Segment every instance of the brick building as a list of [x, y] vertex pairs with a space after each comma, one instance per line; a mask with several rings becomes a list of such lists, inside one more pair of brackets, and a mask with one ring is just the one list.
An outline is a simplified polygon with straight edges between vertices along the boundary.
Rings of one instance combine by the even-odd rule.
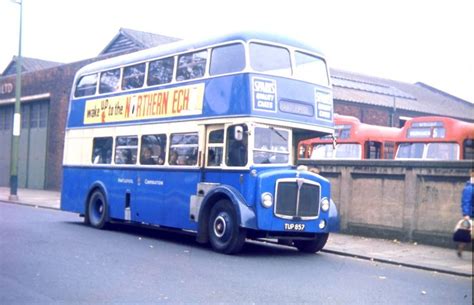
[[[22, 58], [22, 69], [21, 128], [18, 175], [18, 187], [23, 188], [50, 189], [59, 189], [61, 185], [61, 175], [62, 155], [69, 98], [75, 74], [81, 67], [98, 60], [180, 40], [176, 38], [124, 29], [120, 29], [118, 33], [97, 57], [73, 63], [63, 64], [28, 58]], [[8, 186], [10, 177], [11, 143], [15, 97], [16, 65], [15, 56], [0, 77], [0, 186]]]
[[[22, 89], [21, 108], [22, 113], [18, 181], [20, 188], [59, 189], [61, 185], [61, 167], [65, 128], [70, 92], [76, 71], [86, 64], [102, 59], [180, 40], [175, 38], [121, 28], [118, 33], [97, 57], [73, 63], [63, 64], [27, 58], [22, 60]], [[424, 115], [444, 115], [467, 121], [474, 121], [474, 105], [468, 102], [421, 83], [411, 84], [373, 77], [334, 69], [331, 71], [334, 90], [335, 113], [357, 116], [361, 121], [371, 124], [400, 126], [406, 118]], [[7, 67], [0, 78], [0, 186], [9, 186], [12, 125], [15, 99], [15, 87], [16, 57]]]

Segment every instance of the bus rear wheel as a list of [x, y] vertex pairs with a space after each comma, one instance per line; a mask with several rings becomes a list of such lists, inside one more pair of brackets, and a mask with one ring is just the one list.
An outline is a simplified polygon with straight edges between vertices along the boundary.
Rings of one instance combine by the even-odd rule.
[[108, 216], [108, 208], [106, 200], [103, 192], [99, 190], [95, 190], [89, 198], [87, 208], [85, 222], [89, 224], [93, 227], [98, 229], [102, 229], [106, 228]]
[[325, 233], [321, 234], [317, 234], [317, 235], [314, 239], [306, 240], [294, 240], [294, 244], [297, 249], [302, 252], [307, 253], [314, 253], [318, 252], [323, 249], [328, 239], [329, 234], [328, 233]]
[[245, 242], [245, 233], [244, 229], [240, 228], [235, 210], [228, 200], [220, 200], [213, 206], [211, 210], [208, 224], [209, 240], [213, 249], [218, 252], [228, 254], [233, 254], [239, 252], [242, 248]]

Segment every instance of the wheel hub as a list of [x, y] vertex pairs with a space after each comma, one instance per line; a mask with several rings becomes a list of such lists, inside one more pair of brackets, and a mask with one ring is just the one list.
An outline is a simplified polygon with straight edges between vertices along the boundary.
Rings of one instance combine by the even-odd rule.
[[227, 225], [225, 220], [224, 217], [219, 215], [214, 221], [213, 227], [214, 229], [214, 234], [218, 237], [220, 238], [223, 237], [226, 231], [226, 227]]

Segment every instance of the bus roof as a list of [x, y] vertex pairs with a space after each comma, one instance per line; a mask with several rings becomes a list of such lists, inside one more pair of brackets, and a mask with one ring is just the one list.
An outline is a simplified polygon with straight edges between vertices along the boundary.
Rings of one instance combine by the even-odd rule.
[[[339, 138], [336, 140], [340, 143], [354, 143], [362, 141], [378, 141], [376, 142], [393, 141], [399, 139], [401, 130], [400, 128], [383, 126], [374, 125], [363, 123], [361, 123], [357, 117], [335, 114], [334, 115], [334, 123], [336, 130], [339, 126], [350, 125], [350, 136], [347, 138]], [[303, 141], [302, 144], [327, 143], [332, 143], [332, 139], [327, 138], [316, 138]]]
[[276, 34], [261, 32], [237, 32], [198, 40], [183, 40], [151, 48], [144, 50], [107, 59], [95, 62], [85, 66], [78, 71], [76, 75], [82, 75], [92, 73], [98, 71], [115, 67], [126, 64], [145, 61], [154, 58], [164, 57], [178, 53], [191, 51], [227, 42], [238, 41], [248, 42], [253, 40], [279, 44], [289, 46], [310, 52], [320, 56], [324, 57], [323, 53], [318, 49], [304, 42]]
[[[446, 142], [448, 139], [454, 141], [461, 141], [464, 139], [474, 139], [474, 123], [470, 123], [452, 118], [436, 116], [425, 116], [423, 117], [415, 117], [406, 122], [405, 126], [402, 128], [401, 141], [405, 142], [430, 141], [439, 141]], [[410, 128], [423, 128], [423, 127], [427, 128], [436, 127], [445, 127], [445, 133], [444, 137], [434, 138], [430, 136], [426, 137], [419, 136], [415, 137], [409, 137], [408, 134]], [[438, 124], [442, 122], [442, 126]]]

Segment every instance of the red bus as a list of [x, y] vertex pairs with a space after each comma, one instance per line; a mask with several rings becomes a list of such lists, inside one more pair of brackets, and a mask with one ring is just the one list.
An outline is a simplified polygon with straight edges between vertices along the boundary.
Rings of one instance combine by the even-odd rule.
[[398, 150], [394, 159], [444, 160], [474, 160], [474, 124], [446, 117], [428, 116], [414, 118], [408, 121], [402, 129], [401, 136], [396, 145]]
[[301, 141], [299, 145], [299, 158], [320, 159], [393, 159], [394, 155], [396, 139], [399, 139], [401, 129], [389, 127], [372, 125], [361, 123], [359, 119], [351, 116], [334, 115], [335, 128], [334, 137], [328, 136]]

